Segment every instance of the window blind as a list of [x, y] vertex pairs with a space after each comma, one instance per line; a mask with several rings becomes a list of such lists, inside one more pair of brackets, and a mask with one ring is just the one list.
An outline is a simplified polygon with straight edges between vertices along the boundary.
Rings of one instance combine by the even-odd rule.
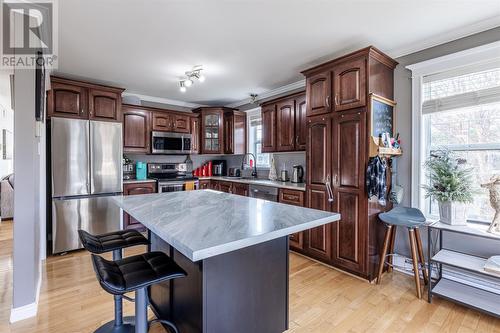
[[495, 67], [486, 69], [478, 67], [478, 65], [472, 65], [468, 67], [457, 70], [435, 74], [424, 78], [423, 91], [423, 98], [422, 113], [427, 114], [468, 107], [500, 102], [500, 67], [496, 61], [487, 65], [495, 64]]
[[454, 109], [467, 107], [498, 102], [500, 102], [500, 86], [484, 89], [470, 92], [431, 100], [425, 101], [422, 106], [422, 114], [428, 114], [450, 110]]

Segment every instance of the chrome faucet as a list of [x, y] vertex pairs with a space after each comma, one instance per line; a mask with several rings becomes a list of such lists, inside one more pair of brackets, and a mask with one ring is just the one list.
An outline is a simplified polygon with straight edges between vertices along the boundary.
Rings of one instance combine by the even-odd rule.
[[244, 170], [245, 160], [247, 155], [250, 155], [254, 160], [254, 164], [253, 169], [251, 175], [253, 178], [257, 178], [256, 158], [254, 154], [252, 153], [247, 153], [243, 156], [241, 166], [242, 171]]

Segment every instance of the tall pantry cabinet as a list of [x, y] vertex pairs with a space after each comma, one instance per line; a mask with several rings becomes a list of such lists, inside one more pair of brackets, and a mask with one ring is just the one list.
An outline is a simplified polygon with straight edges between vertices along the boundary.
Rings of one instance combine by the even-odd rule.
[[322, 210], [340, 212], [341, 221], [308, 230], [305, 234], [303, 252], [307, 255], [367, 279], [374, 279], [384, 229], [377, 219], [378, 213], [389, 209], [391, 205], [383, 206], [379, 205], [376, 199], [368, 199], [365, 187], [365, 176], [368, 159], [368, 144], [370, 137], [369, 95], [372, 93], [393, 100], [393, 71], [397, 63], [374, 47], [369, 47], [307, 70], [303, 72], [306, 78], [306, 89], [307, 143], [306, 154], [307, 174], [306, 199], [308, 207]]

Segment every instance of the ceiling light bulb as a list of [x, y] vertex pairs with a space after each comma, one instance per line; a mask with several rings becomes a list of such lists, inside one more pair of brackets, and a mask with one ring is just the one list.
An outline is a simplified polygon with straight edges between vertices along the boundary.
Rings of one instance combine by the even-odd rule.
[[188, 79], [184, 81], [185, 88], [186, 87], [190, 87], [193, 83], [193, 82], [189, 77]]
[[200, 74], [198, 79], [200, 82], [204, 82], [205, 80], [205, 76], [201, 74]]
[[181, 85], [180, 90], [183, 94], [184, 93], [187, 91], [186, 87], [182, 86]]
[[183, 93], [187, 91], [185, 90], [187, 90], [185, 85], [185, 81], [181, 81], [179, 82], [180, 84], [180, 91]]

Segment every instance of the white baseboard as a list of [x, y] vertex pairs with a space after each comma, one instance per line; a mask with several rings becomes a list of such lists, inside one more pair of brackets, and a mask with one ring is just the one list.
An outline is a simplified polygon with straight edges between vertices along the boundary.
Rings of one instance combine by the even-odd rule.
[[39, 268], [39, 278], [37, 284], [37, 288], [35, 298], [35, 302], [19, 307], [15, 308], [11, 308], [10, 323], [12, 323], [33, 317], [37, 315], [38, 305], [42, 279], [42, 262], [40, 259]]

